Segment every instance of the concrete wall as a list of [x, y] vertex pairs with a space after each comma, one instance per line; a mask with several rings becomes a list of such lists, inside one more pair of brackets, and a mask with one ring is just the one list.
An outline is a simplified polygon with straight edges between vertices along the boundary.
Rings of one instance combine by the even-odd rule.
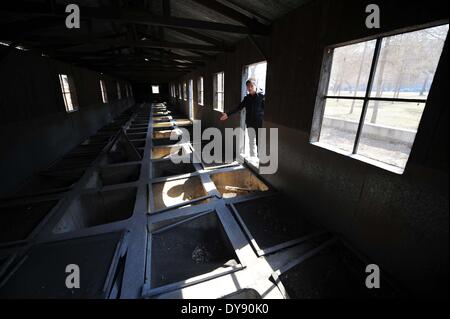
[[[0, 143], [1, 147], [0, 170], [0, 196], [8, 195], [35, 173], [44, 168], [94, 133], [114, 116], [133, 104], [133, 99], [126, 99], [125, 88], [126, 81], [99, 74], [93, 71], [81, 68], [23, 51], [13, 50], [6, 55], [0, 62]], [[59, 73], [71, 74], [74, 78], [79, 105], [78, 111], [71, 113], [66, 113], [58, 77]], [[107, 84], [109, 103], [102, 103], [99, 82], [100, 77], [104, 78]], [[122, 99], [118, 101], [116, 85], [117, 80], [121, 83], [122, 91]]]
[[[412, 145], [414, 141], [416, 134], [414, 130], [401, 129], [392, 127], [385, 126], [377, 124], [365, 123], [364, 126], [364, 136], [368, 136], [375, 139], [385, 140], [388, 139], [393, 142], [400, 143], [408, 145]], [[323, 127], [338, 129], [342, 131], [350, 132], [356, 132], [359, 124], [359, 122], [340, 119], [339, 118], [325, 117], [324, 115], [322, 122]]]
[[[448, 43], [445, 46], [407, 167], [403, 175], [398, 175], [310, 144], [309, 139], [324, 48], [329, 45], [366, 38], [379, 34], [448, 18], [448, 2], [428, 1], [425, 10], [421, 5], [405, 1], [377, 1], [381, 10], [381, 30], [367, 29], [365, 25], [365, 7], [369, 2], [355, 0], [347, 1], [317, 0], [303, 6], [275, 22], [269, 41], [265, 126], [279, 128], [279, 169], [277, 173], [266, 177], [273, 185], [297, 199], [300, 208], [294, 213], [305, 215], [327, 228], [344, 236], [355, 246], [375, 261], [417, 296], [448, 294], [448, 224], [448, 127]], [[243, 40], [234, 52], [220, 55], [204, 67], [178, 80], [194, 79], [195, 118], [202, 120], [202, 126], [233, 127], [239, 126], [238, 116], [224, 123], [218, 121], [220, 114], [212, 109], [212, 73], [225, 71], [225, 111], [236, 106], [240, 98], [242, 66], [265, 59], [250, 40]], [[196, 106], [196, 78], [204, 75], [205, 106]], [[174, 101], [187, 114], [187, 102]]]

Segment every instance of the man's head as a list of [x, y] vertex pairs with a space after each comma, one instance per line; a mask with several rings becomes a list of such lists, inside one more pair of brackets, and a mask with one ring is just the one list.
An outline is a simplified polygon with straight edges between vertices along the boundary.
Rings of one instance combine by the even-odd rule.
[[256, 94], [257, 87], [256, 84], [256, 80], [253, 78], [251, 78], [246, 81], [246, 87], [248, 92], [252, 95]]

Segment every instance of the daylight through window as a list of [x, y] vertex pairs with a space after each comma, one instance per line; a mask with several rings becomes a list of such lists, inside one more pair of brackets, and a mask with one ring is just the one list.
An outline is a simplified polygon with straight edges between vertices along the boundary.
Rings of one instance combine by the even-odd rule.
[[410, 32], [345, 46], [330, 49], [327, 59], [332, 59], [330, 74], [322, 74], [321, 81], [328, 80], [328, 85], [317, 99], [316, 116], [320, 116], [319, 124], [313, 125], [312, 142], [352, 156], [401, 174], [406, 165], [414, 140], [448, 31], [448, 24], [426, 29]]

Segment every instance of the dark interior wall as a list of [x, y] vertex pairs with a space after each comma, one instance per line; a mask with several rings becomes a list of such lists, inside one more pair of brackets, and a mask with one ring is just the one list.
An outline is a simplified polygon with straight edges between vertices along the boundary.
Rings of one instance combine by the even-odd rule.
[[[44, 168], [81, 142], [110, 120], [117, 114], [133, 104], [133, 99], [127, 99], [125, 91], [126, 80], [117, 79], [88, 70], [27, 52], [12, 50], [0, 61], [0, 144], [2, 148], [0, 164], [0, 196], [8, 195], [35, 173]], [[77, 93], [79, 108], [76, 112], [66, 113], [58, 77], [59, 73], [69, 74], [73, 76]], [[99, 81], [102, 77], [106, 82], [109, 104], [102, 103]], [[118, 100], [116, 82], [121, 83], [122, 99]]]
[[[361, 39], [384, 33], [448, 18], [448, 3], [439, 1], [430, 1], [423, 5], [405, 1], [378, 1], [381, 11], [381, 30], [365, 28], [365, 7], [369, 2], [355, 0], [347, 1], [317, 0], [301, 7], [275, 22], [270, 37], [266, 94], [265, 126], [279, 128], [279, 168], [277, 174], [264, 176], [277, 188], [289, 194], [299, 202], [297, 214], [303, 214], [327, 228], [344, 236], [356, 247], [376, 262], [415, 295], [429, 295], [448, 294], [448, 224], [448, 120], [448, 42], [445, 46], [422, 119], [410, 159], [403, 175], [398, 175], [310, 144], [309, 139], [324, 48], [329, 45]], [[235, 127], [240, 124], [237, 117], [224, 123], [218, 121], [220, 114], [212, 109], [212, 73], [225, 71], [225, 110], [229, 110], [239, 103], [242, 66], [263, 60], [259, 50], [247, 39], [238, 45], [235, 52], [222, 54], [202, 68], [185, 76], [174, 83], [194, 79], [194, 93], [195, 117], [202, 120], [202, 126]], [[205, 106], [196, 106], [196, 80], [200, 75], [204, 76]], [[187, 102], [174, 100], [177, 105], [187, 114]]]

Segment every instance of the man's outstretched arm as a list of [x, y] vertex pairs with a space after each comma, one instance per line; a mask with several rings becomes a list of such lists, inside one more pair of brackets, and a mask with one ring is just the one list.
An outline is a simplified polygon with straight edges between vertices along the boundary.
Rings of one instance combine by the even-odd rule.
[[245, 100], [245, 96], [244, 99], [240, 102], [239, 106], [231, 111], [224, 113], [226, 112], [223, 112], [220, 118], [221, 121], [224, 121], [228, 119], [228, 117], [232, 115], [241, 111], [246, 105], [244, 102]]

